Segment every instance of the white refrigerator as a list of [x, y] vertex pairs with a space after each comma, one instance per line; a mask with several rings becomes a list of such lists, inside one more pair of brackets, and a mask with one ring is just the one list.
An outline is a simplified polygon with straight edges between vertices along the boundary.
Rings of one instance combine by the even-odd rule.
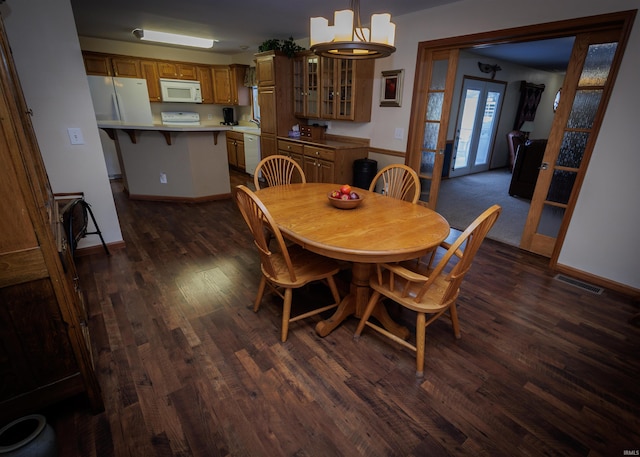
[[[119, 121], [125, 124], [142, 125], [153, 125], [153, 119], [146, 80], [142, 79], [130, 78], [95, 76], [88, 76], [89, 86], [97, 121]], [[100, 128], [100, 138], [109, 177], [113, 179], [123, 176], [115, 142]]]
[[147, 86], [146, 79], [97, 76], [88, 76], [89, 86], [97, 121], [119, 121], [125, 124], [136, 125], [153, 125], [153, 119]]

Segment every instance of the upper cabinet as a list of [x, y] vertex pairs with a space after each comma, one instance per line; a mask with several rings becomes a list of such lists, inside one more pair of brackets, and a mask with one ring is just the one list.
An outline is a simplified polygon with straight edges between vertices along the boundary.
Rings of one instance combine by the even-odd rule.
[[214, 103], [214, 96], [213, 85], [212, 72], [211, 67], [207, 66], [199, 66], [196, 68], [197, 74], [197, 80], [200, 82], [201, 88], [202, 103], [207, 104]]
[[214, 103], [218, 104], [237, 105], [241, 105], [245, 106], [250, 104], [250, 97], [249, 88], [244, 86], [244, 79], [247, 65], [232, 64], [227, 66], [217, 65], [212, 67]]
[[83, 52], [83, 57], [85, 68], [87, 75], [128, 77], [135, 78], [142, 78], [142, 73], [140, 60], [136, 58], [125, 56], [116, 56], [107, 54], [87, 52]]
[[141, 60], [140, 63], [143, 78], [146, 79], [150, 102], [161, 102], [161, 91], [160, 87], [159, 80], [158, 66], [156, 61], [152, 60]]
[[293, 89], [294, 113], [297, 117], [308, 118], [319, 118], [320, 114], [319, 93], [320, 59], [316, 54], [304, 53], [295, 57], [293, 64]]
[[163, 78], [199, 81], [201, 86], [202, 103], [209, 104], [237, 105], [246, 106], [250, 105], [251, 94], [249, 88], [244, 86], [244, 81], [247, 65], [234, 64], [230, 65], [210, 65], [139, 58], [128, 56], [116, 55], [83, 51], [83, 57], [87, 75], [129, 77], [146, 79], [150, 102], [161, 102], [161, 92], [159, 79]]
[[111, 59], [113, 70], [113, 75], [119, 77], [142, 78], [142, 73], [140, 64], [140, 60], [135, 58], [121, 57], [114, 57]]
[[158, 70], [160, 78], [191, 80], [197, 80], [197, 75], [196, 66], [192, 64], [164, 61], [158, 61]]
[[373, 79], [374, 75], [374, 60], [357, 60], [326, 58], [320, 58], [320, 118], [361, 122], [369, 122], [371, 118]]
[[109, 55], [93, 53], [83, 52], [83, 57], [85, 68], [87, 75], [106, 76], [113, 76], [113, 71], [111, 65], [111, 59]]

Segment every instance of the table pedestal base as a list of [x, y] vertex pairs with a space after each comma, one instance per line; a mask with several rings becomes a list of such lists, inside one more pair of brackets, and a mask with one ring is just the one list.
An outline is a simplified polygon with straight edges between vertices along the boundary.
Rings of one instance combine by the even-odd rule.
[[[322, 337], [326, 336], [348, 317], [352, 315], [359, 319], [363, 314], [370, 297], [369, 278], [371, 270], [371, 265], [366, 263], [353, 263], [352, 272], [352, 279], [350, 287], [350, 292], [341, 302], [335, 312], [329, 319], [318, 322], [316, 326], [316, 333]], [[372, 316], [377, 319], [384, 328], [402, 339], [406, 339], [409, 335], [409, 330], [405, 327], [398, 325], [389, 315], [382, 302], [379, 302], [373, 311]]]

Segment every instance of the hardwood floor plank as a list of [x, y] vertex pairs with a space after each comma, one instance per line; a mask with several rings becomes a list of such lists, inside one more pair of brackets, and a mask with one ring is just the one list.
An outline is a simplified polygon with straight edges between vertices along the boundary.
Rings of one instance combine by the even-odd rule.
[[[591, 294], [553, 279], [547, 259], [489, 240], [482, 245], [457, 302], [463, 338], [455, 340], [449, 320], [441, 319], [428, 328], [424, 379], [414, 378], [416, 354], [366, 329], [357, 343], [352, 337], [358, 320], [350, 318], [323, 339], [314, 332], [318, 316], [292, 323], [286, 344], [280, 342], [282, 305], [280, 297], [266, 295], [257, 314], [252, 310], [261, 268], [248, 230], [232, 200], [193, 204], [131, 201], [115, 182], [113, 190], [126, 247], [107, 257], [98, 253], [76, 259], [81, 284], [86, 293], [94, 357], [106, 410], [93, 416], [82, 396], [46, 410], [46, 415], [58, 433], [60, 456], [187, 456], [459, 456], [613, 456], [640, 447], [640, 358], [640, 330], [631, 318], [638, 313], [638, 301], [605, 289], [602, 295]], [[330, 297], [321, 284], [295, 291], [293, 312]], [[416, 316], [388, 302], [389, 315], [413, 332]], [[247, 179], [234, 173], [234, 182]], [[340, 280], [350, 281], [346, 270]]]

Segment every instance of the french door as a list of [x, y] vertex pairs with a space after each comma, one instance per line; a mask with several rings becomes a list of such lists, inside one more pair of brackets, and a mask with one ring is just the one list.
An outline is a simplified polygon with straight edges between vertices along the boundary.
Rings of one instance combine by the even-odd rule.
[[569, 36], [576, 37], [558, 107], [549, 138], [520, 246], [522, 248], [551, 258], [552, 266], [556, 263], [580, 190], [599, 129], [635, 16], [635, 10], [491, 32], [419, 43], [408, 144], [405, 163], [419, 172], [422, 188], [420, 202], [435, 210], [438, 194], [453, 90], [459, 50], [479, 46]]
[[549, 257], [558, 258], [560, 244], [557, 240], [564, 237], [568, 226], [596, 139], [599, 127], [613, 83], [612, 72], [618, 49], [619, 29], [604, 32], [577, 34], [570, 62], [564, 82], [554, 121], [540, 169], [521, 243], [521, 248]]
[[[459, 51], [455, 49], [436, 51], [426, 49], [420, 61], [418, 73], [422, 77], [420, 87], [414, 85], [414, 99], [417, 103], [412, 104], [412, 118], [420, 121], [410, 124], [408, 149], [414, 152], [407, 155], [407, 164], [416, 170], [420, 179], [421, 189], [420, 202], [426, 206], [435, 210], [442, 173], [448, 121], [450, 113], [453, 89], [455, 81]], [[418, 91], [420, 96], [415, 96]]]
[[506, 84], [507, 83], [464, 77], [459, 108], [455, 139], [449, 177], [455, 177], [489, 170], [491, 154], [495, 140]]

